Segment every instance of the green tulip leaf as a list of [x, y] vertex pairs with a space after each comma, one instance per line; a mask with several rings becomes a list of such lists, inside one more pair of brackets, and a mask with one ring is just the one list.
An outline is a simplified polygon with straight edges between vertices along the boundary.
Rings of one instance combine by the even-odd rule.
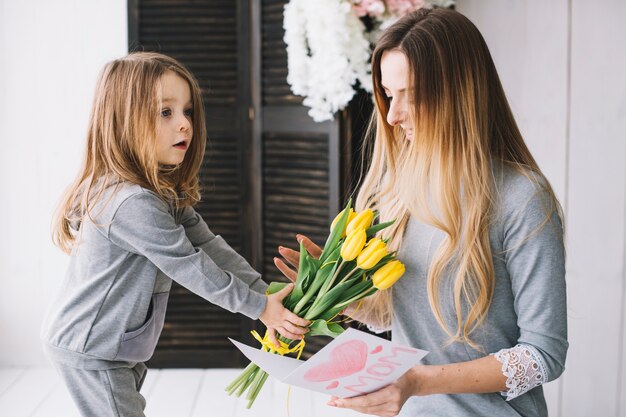
[[285, 282], [279, 282], [275, 281], [270, 283], [267, 290], [267, 294], [273, 294], [280, 291], [281, 290], [289, 283]]
[[371, 280], [367, 280], [363, 281], [359, 279], [357, 282], [352, 282], [353, 285], [343, 291], [334, 301], [332, 307], [345, 304], [346, 301], [352, 300], [356, 300], [358, 296], [373, 286]]
[[353, 285], [353, 278], [347, 281], [336, 286], [322, 296], [321, 300], [317, 300], [313, 308], [307, 312], [305, 318], [310, 320], [318, 318], [318, 316], [334, 305], [336, 300], [342, 298], [342, 293], [348, 289]]
[[375, 235], [378, 232], [392, 225], [395, 221], [396, 220], [392, 220], [392, 221], [385, 222], [377, 224], [372, 226], [366, 230], [366, 234], [368, 239]]
[[327, 321], [332, 319], [343, 310], [343, 308], [333, 307], [320, 315], [319, 320]]
[[337, 245], [341, 239], [343, 232], [345, 229], [349, 217], [352, 200], [350, 199], [348, 203], [344, 209], [342, 214], [335, 226], [330, 233], [324, 246], [323, 251], [320, 257], [320, 262], [325, 262], [329, 255], [336, 249]]
[[297, 314], [301, 314], [308, 305], [314, 301], [321, 287], [329, 278], [336, 268], [337, 262], [327, 262], [318, 269], [312, 283], [307, 289], [306, 293], [301, 297], [298, 300], [292, 311]]
[[339, 324], [335, 323], [329, 323], [324, 320], [319, 319], [312, 322], [312, 323], [309, 327], [309, 331], [305, 336], [318, 336], [320, 335], [333, 337], [334, 338], [340, 335], [345, 330]]
[[293, 291], [292, 291], [283, 304], [291, 310], [297, 304], [304, 294], [304, 287], [307, 287], [310, 279], [310, 274], [312, 273], [311, 266], [307, 259], [311, 257], [306, 250], [302, 242], [300, 244], [300, 260], [298, 270], [298, 274]]

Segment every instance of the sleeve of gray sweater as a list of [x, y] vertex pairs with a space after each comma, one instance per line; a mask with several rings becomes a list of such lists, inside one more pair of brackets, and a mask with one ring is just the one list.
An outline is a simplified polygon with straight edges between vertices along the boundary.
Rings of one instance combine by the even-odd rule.
[[197, 249], [187, 236], [184, 227], [176, 222], [168, 210], [168, 205], [153, 193], [144, 190], [130, 196], [119, 205], [108, 228], [108, 236], [111, 241], [126, 250], [146, 257], [157, 267], [172, 279], [205, 299], [230, 311], [242, 313], [254, 319], [259, 317], [266, 305], [266, 296], [251, 289], [249, 285], [233, 273], [218, 266], [229, 264], [229, 260], [219, 256], [230, 256], [229, 252], [215, 252], [216, 259], [212, 259], [204, 250]]
[[538, 350], [547, 374], [547, 381], [555, 380], [563, 372], [568, 345], [565, 270], [565, 256], [562, 225], [555, 210], [549, 218], [551, 204], [547, 193], [527, 178], [520, 176], [509, 184], [504, 191], [503, 245], [506, 267], [510, 276], [514, 300], [514, 309], [517, 315], [517, 322], [520, 332], [518, 343], [532, 346]]
[[264, 294], [268, 286], [261, 278], [261, 276], [243, 257], [230, 247], [222, 237], [218, 235], [214, 235], [200, 215], [191, 207], [187, 206], [180, 210], [180, 222], [183, 226], [186, 234], [190, 241], [194, 246], [203, 250], [217, 263], [219, 267], [234, 274], [239, 278], [246, 283], [255, 291]]

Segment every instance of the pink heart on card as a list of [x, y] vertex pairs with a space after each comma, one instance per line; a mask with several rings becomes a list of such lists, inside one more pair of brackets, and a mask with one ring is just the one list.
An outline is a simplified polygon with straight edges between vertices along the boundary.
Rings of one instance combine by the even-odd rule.
[[328, 390], [334, 389], [338, 387], [339, 386], [339, 382], [338, 381], [334, 381], [327, 386], [325, 388]]
[[333, 349], [330, 354], [330, 360], [315, 367], [306, 372], [304, 377], [307, 381], [318, 382], [342, 378], [351, 375], [360, 371], [364, 368], [367, 360], [368, 350], [367, 344], [360, 340], [351, 340], [341, 344]]
[[370, 352], [370, 354], [376, 354], [382, 351], [383, 349], [382, 345], [378, 345], [377, 347]]

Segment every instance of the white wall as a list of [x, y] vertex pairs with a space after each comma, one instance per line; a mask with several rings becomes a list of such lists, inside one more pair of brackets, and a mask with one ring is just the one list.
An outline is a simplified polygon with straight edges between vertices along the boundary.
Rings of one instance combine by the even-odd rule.
[[599, 416], [626, 417], [626, 277], [624, 261], [626, 253], [625, 237], [626, 191], [626, 74], [626, 0], [602, 0], [591, 2], [579, 0], [524, 1], [490, 0], [458, 0], [458, 10], [467, 15], [481, 30], [490, 48], [514, 112], [531, 150], [555, 188], [566, 213], [568, 309], [570, 347], [564, 375], [557, 381], [547, 384], [546, 392], [551, 416], [577, 417]]
[[25, 366], [45, 364], [46, 360], [41, 351], [38, 335], [42, 314], [63, 276], [68, 258], [50, 243], [50, 220], [59, 196], [78, 170], [92, 96], [98, 74], [104, 63], [127, 52], [127, 18], [126, 1], [120, 0], [28, 0], [22, 1], [0, 0], [0, 197], [0, 318], [0, 366]]

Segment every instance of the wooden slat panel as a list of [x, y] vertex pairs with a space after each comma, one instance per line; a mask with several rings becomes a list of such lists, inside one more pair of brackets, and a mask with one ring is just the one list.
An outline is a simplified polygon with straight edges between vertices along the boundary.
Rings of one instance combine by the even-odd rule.
[[[202, 201], [195, 207], [214, 233], [220, 235], [238, 252], [242, 253], [242, 202], [243, 176], [241, 158], [242, 145], [241, 128], [238, 120], [240, 89], [245, 87], [239, 82], [238, 6], [236, 1], [224, 0], [181, 1], [177, 0], [139, 0], [138, 5], [138, 49], [158, 51], [176, 58], [188, 67], [196, 77], [201, 87], [206, 108], [208, 139], [206, 154], [200, 174]], [[242, 357], [226, 338], [231, 337], [239, 339], [246, 325], [244, 317], [221, 309], [174, 283], [171, 294], [164, 328], [151, 365], [162, 367], [235, 367], [240, 365]]]
[[202, 202], [198, 205], [197, 210], [207, 223], [213, 232], [222, 236], [236, 251], [241, 252], [242, 245], [241, 238], [241, 222], [242, 214], [241, 199], [242, 179], [240, 155], [240, 144], [237, 139], [232, 137], [212, 136], [209, 142], [203, 166], [200, 175], [200, 179], [202, 186]]
[[237, 3], [233, 1], [178, 1], [172, 0], [166, 1], [140, 0], [139, 5], [139, 40], [141, 49], [159, 51], [175, 57], [189, 67], [202, 85], [204, 102], [208, 105], [234, 105], [237, 99], [238, 74], [237, 76]]
[[[285, 0], [262, 0], [262, 66], [263, 145], [263, 269], [266, 281], [284, 280], [273, 264], [273, 257], [277, 255], [277, 246], [281, 245], [296, 248], [295, 233], [303, 233], [322, 246], [328, 234], [330, 220], [340, 205], [340, 167], [339, 139], [340, 125], [337, 121], [316, 123], [307, 115], [308, 109], [302, 106], [302, 97], [294, 96], [287, 83], [287, 54], [284, 42], [283, 15]], [[308, 341], [304, 356], [308, 358], [331, 339], [316, 337]]]
[[[264, 197], [263, 195], [265, 265], [271, 265], [278, 245], [287, 245], [296, 246], [294, 232], [306, 233], [315, 241], [322, 243], [327, 234], [329, 213], [328, 212], [328, 138], [323, 135], [289, 135], [266, 133], [263, 138], [263, 179]], [[280, 279], [281, 275], [272, 267], [264, 272], [268, 280]]]
[[283, 10], [286, 0], [262, 0], [262, 8], [261, 12], [262, 26], [262, 100], [264, 105], [301, 105], [303, 98], [293, 95], [286, 80], [287, 76], [287, 59], [286, 46], [283, 40], [284, 35], [283, 22]]
[[[329, 221], [328, 201], [329, 197], [329, 141], [328, 134], [319, 134], [272, 133], [266, 132], [263, 137], [263, 218], [264, 236], [263, 240], [264, 254], [263, 271], [267, 281], [285, 280], [273, 263], [273, 257], [277, 255], [277, 247], [281, 245], [296, 248], [295, 233], [303, 233], [322, 246], [328, 233]], [[304, 357], [308, 357], [327, 342], [326, 338], [315, 338], [310, 340], [305, 351]]]

